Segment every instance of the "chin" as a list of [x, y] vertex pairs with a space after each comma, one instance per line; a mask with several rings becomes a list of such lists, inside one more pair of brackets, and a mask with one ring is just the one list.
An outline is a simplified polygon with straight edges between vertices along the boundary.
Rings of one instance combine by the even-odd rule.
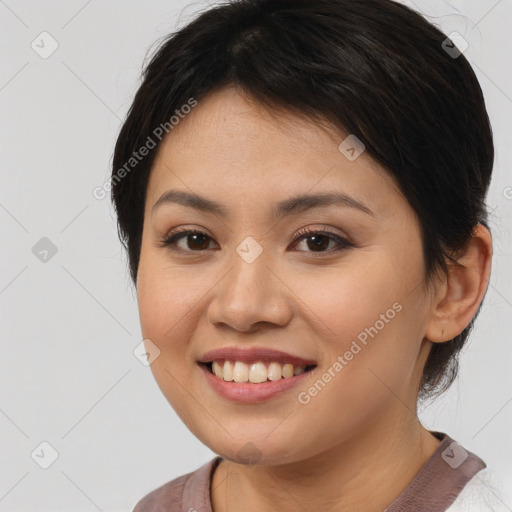
[[226, 435], [224, 442], [220, 442], [218, 436], [214, 439], [199, 439], [205, 444], [215, 453], [225, 459], [235, 463], [248, 466], [257, 465], [277, 465], [295, 462], [302, 460], [301, 454], [293, 451], [290, 443], [296, 436], [284, 436], [283, 440], [276, 437], [271, 443], [266, 433], [260, 436], [255, 435], [250, 437], [246, 435], [239, 438], [233, 437]]

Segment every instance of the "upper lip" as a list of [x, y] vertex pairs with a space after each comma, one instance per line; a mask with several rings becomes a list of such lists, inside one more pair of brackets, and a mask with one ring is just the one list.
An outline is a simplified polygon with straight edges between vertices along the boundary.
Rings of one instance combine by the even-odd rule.
[[271, 362], [288, 363], [296, 365], [316, 365], [316, 361], [309, 359], [305, 359], [294, 355], [270, 348], [262, 347], [240, 348], [242, 347], [223, 347], [206, 352], [197, 361], [201, 363], [209, 363], [216, 360], [222, 360], [239, 361], [248, 364], [258, 362]]

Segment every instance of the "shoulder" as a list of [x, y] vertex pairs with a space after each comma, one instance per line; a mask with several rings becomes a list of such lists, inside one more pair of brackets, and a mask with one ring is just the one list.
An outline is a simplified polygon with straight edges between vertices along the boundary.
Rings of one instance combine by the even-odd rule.
[[187, 503], [192, 495], [196, 505], [210, 503], [210, 480], [212, 472], [220, 460], [220, 457], [215, 457], [196, 470], [180, 476], [166, 483], [150, 492], [138, 501], [132, 512], [181, 512], [185, 505], [187, 511], [186, 501]]
[[149, 493], [139, 500], [134, 507], [133, 512], [158, 512], [166, 510], [172, 511], [175, 510], [180, 510], [181, 497], [183, 493], [184, 485], [193, 473], [194, 472], [190, 472], [166, 483]]
[[507, 512], [510, 510], [505, 503], [504, 486], [499, 482], [498, 477], [487, 468], [485, 468], [473, 476], [464, 487], [453, 503], [445, 512]]

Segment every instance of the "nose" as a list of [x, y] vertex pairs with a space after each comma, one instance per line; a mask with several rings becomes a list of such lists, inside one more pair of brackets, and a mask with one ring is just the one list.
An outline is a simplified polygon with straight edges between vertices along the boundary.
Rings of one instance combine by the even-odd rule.
[[293, 315], [292, 299], [293, 295], [275, 270], [271, 268], [272, 263], [265, 258], [262, 253], [256, 260], [249, 263], [235, 253], [231, 270], [225, 276], [214, 289], [214, 296], [208, 307], [208, 320], [217, 327], [222, 326], [228, 326], [234, 330], [242, 332], [250, 333], [269, 325], [283, 327], [289, 323]]

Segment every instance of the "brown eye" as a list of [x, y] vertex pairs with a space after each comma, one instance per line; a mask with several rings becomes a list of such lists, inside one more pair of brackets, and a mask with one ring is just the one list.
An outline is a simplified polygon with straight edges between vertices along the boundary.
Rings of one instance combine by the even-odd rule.
[[[354, 247], [354, 245], [338, 235], [329, 232], [317, 231], [309, 228], [305, 228], [298, 233], [298, 241], [297, 246], [304, 241], [306, 242], [306, 246], [309, 250], [305, 252], [320, 253], [327, 253], [340, 251], [349, 248]], [[330, 242], [335, 242], [334, 248], [328, 249]]]
[[325, 235], [318, 234], [311, 236], [302, 238], [306, 241], [306, 246], [314, 252], [325, 250], [333, 239]]
[[182, 237], [189, 241], [186, 247], [195, 250], [204, 250], [208, 248], [209, 242], [208, 243], [209, 236], [202, 234], [190, 234]]
[[[179, 250], [187, 252], [198, 252], [208, 250], [209, 243], [212, 239], [206, 233], [199, 231], [182, 231], [174, 234], [162, 241], [161, 246], [168, 247], [173, 250]], [[183, 240], [185, 241], [180, 247], [177, 243]]]

